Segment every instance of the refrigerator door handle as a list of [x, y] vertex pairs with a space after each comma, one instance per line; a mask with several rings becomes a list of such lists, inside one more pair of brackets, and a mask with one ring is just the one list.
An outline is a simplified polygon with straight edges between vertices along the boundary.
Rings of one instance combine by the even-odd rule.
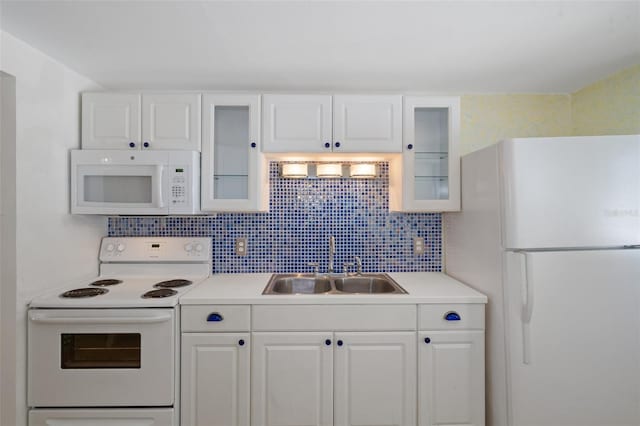
[[521, 313], [522, 327], [522, 332], [523, 340], [522, 344], [523, 364], [530, 364], [531, 360], [531, 347], [530, 324], [533, 311], [533, 282], [528, 265], [528, 257], [526, 253], [521, 253], [521, 289], [522, 309]]

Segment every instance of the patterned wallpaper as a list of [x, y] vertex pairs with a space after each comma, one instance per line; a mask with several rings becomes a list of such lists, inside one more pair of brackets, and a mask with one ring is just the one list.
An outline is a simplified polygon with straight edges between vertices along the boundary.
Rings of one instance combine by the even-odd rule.
[[640, 134], [640, 65], [636, 65], [586, 87], [572, 94], [485, 94], [463, 95], [461, 99], [461, 156], [507, 138], [516, 137], [542, 137], [616, 134]]
[[461, 97], [461, 156], [498, 142], [502, 139], [516, 137], [534, 137], [571, 136], [571, 96], [562, 94], [556, 95], [532, 94], [486, 94], [484, 95], [465, 95]]
[[572, 95], [572, 107], [573, 135], [581, 135], [626, 134], [640, 134], [640, 65], [636, 65], [597, 82], [578, 91]]
[[[110, 217], [108, 223], [108, 236], [213, 236], [213, 272], [220, 273], [262, 272], [289, 272], [312, 271], [307, 262], [320, 262], [320, 271], [327, 271], [329, 235], [334, 235], [336, 243], [335, 271], [342, 272], [344, 262], [352, 262], [355, 255], [362, 257], [364, 272], [429, 271], [441, 271], [442, 257], [441, 215], [437, 213], [390, 213], [388, 207], [389, 172], [388, 163], [382, 162], [378, 164], [379, 178], [367, 180], [351, 179], [285, 179], [278, 177], [278, 163], [270, 163], [270, 211], [266, 213], [226, 213], [215, 216], [135, 217]], [[248, 237], [248, 256], [234, 255], [234, 240], [239, 237]], [[417, 236], [425, 239], [425, 255], [413, 256], [412, 239]]]

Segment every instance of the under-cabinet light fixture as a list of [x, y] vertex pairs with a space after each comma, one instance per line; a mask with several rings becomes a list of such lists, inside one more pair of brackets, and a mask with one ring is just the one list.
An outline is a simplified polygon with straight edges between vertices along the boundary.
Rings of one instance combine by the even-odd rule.
[[308, 177], [308, 165], [305, 163], [286, 163], [282, 165], [281, 173], [282, 177], [291, 178], [304, 178]]
[[376, 165], [372, 163], [359, 163], [355, 164], [350, 164], [350, 178], [359, 178], [363, 179], [370, 178], [374, 178], [377, 176], [376, 169]]
[[342, 164], [338, 163], [321, 163], [317, 164], [316, 171], [316, 176], [319, 178], [342, 178]]

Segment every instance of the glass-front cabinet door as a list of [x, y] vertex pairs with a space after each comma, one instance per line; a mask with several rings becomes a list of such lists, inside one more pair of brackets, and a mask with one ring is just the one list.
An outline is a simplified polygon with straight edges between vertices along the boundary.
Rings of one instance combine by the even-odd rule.
[[404, 138], [402, 174], [402, 211], [460, 211], [460, 160], [458, 148], [460, 121], [460, 102], [458, 97], [441, 97], [405, 96], [404, 101]]
[[268, 172], [266, 163], [260, 151], [260, 95], [205, 94], [203, 98], [203, 127], [201, 201], [203, 211], [268, 211]]

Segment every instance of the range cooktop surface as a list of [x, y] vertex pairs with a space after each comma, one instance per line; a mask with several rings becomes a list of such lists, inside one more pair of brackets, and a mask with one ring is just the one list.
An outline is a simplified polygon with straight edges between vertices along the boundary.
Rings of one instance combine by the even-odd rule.
[[151, 307], [172, 307], [178, 304], [179, 297], [207, 278], [211, 271], [211, 239], [199, 237], [105, 237], [102, 241], [99, 254], [100, 264], [100, 272], [97, 277], [71, 282], [65, 286], [48, 292], [33, 299], [29, 306], [33, 308], [128, 308]]

